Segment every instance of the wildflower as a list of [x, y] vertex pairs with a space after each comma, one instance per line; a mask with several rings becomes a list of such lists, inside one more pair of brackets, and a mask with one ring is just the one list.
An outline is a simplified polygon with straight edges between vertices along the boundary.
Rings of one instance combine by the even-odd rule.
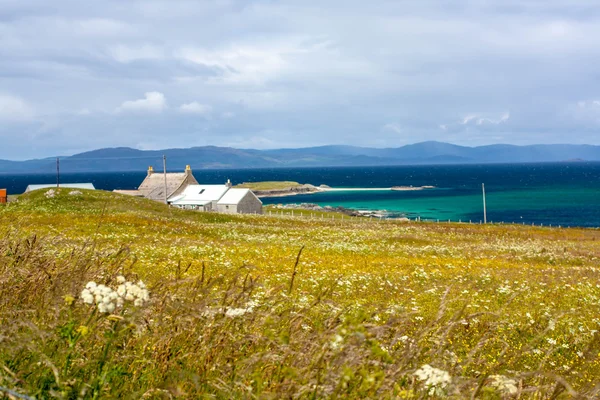
[[502, 375], [494, 375], [490, 376], [491, 381], [491, 386], [495, 388], [503, 394], [509, 395], [513, 395], [518, 392], [517, 383], [515, 380], [509, 378]]
[[82, 336], [86, 336], [89, 332], [89, 328], [86, 326], [82, 325], [78, 327], [76, 331], [78, 333]]
[[91, 305], [96, 304], [97, 308], [100, 313], [112, 313], [115, 309], [124, 305], [125, 301], [132, 301], [136, 307], [141, 307], [145, 302], [149, 300], [149, 293], [144, 283], [140, 281], [136, 284], [126, 281], [123, 276], [118, 276], [116, 281], [121, 283], [118, 287], [116, 291], [105, 285], [101, 284], [99, 285], [92, 281], [88, 282], [82, 291], [80, 296], [83, 302]]
[[451, 382], [451, 377], [448, 372], [432, 367], [428, 364], [424, 364], [421, 368], [417, 370], [414, 374], [420, 381], [424, 382], [425, 386], [429, 389], [428, 392], [430, 396], [436, 394], [441, 395], [443, 390], [449, 386]]
[[337, 334], [336, 334], [330, 344], [331, 348], [334, 349], [334, 350], [339, 348], [343, 342], [343, 338], [341, 335]]
[[93, 304], [95, 299], [94, 300], [94, 296], [90, 291], [90, 290], [86, 288], [82, 291], [81, 296], [82, 300], [87, 304]]
[[236, 317], [241, 316], [249, 312], [249, 310], [245, 308], [228, 308], [225, 313], [226, 316], [232, 318]]
[[75, 298], [71, 295], [65, 295], [64, 298], [65, 304], [69, 306], [72, 305], [75, 300]]

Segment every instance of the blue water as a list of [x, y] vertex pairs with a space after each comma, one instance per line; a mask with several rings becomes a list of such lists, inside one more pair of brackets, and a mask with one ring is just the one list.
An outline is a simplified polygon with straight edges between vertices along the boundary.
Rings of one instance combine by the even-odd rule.
[[[384, 209], [394, 214], [433, 220], [478, 221], [483, 218], [481, 183], [486, 185], [488, 213], [488, 221], [570, 226], [600, 227], [600, 163], [545, 163], [539, 164], [425, 166], [361, 167], [270, 169], [212, 170], [195, 171], [194, 175], [199, 182], [208, 184], [223, 183], [229, 178], [234, 184], [249, 181], [288, 180], [317, 185], [324, 184], [334, 187], [358, 188], [402, 186], [437, 186], [434, 190], [400, 192], [396, 191], [346, 191], [263, 199], [264, 204], [311, 203], [360, 209]], [[61, 174], [61, 181], [65, 183], [80, 182], [92, 182], [99, 190], [135, 189], [145, 177], [145, 172], [103, 173]], [[11, 195], [23, 192], [28, 184], [56, 182], [56, 175], [0, 175], [0, 188], [6, 187]]]

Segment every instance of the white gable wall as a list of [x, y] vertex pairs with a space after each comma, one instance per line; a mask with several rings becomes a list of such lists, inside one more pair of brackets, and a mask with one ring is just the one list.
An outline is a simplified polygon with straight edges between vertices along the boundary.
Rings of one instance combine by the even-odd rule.
[[[231, 195], [230, 192], [219, 201], [217, 210], [222, 213], [228, 213], [233, 214], [237, 213], [244, 214], [262, 214], [262, 202], [255, 196], [253, 192], [247, 189], [230, 189]], [[240, 192], [233, 192], [238, 191]]]

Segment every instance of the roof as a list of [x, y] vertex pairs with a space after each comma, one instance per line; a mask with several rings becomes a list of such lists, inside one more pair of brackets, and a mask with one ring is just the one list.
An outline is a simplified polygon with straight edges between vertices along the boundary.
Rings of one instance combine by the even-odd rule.
[[169, 203], [176, 204], [195, 204], [202, 205], [212, 201], [218, 201], [225, 195], [229, 188], [225, 185], [188, 185], [181, 194], [169, 199]]
[[188, 176], [191, 176], [192, 182], [196, 181], [190, 174], [184, 173], [166, 173], [168, 174], [158, 173], [152, 173], [147, 176], [137, 190], [145, 197], [154, 200], [164, 200], [165, 196], [165, 175], [166, 175], [167, 198], [175, 192], [182, 186]]
[[[60, 183], [59, 188], [85, 189], [88, 190], [95, 190], [94, 184], [90, 183], [70, 183], [66, 184]], [[58, 186], [54, 183], [55, 184], [38, 184], [28, 185], [26, 191], [27, 192], [42, 189], [56, 188]]]
[[238, 204], [249, 192], [252, 193], [250, 189], [232, 188], [219, 200], [218, 204]]

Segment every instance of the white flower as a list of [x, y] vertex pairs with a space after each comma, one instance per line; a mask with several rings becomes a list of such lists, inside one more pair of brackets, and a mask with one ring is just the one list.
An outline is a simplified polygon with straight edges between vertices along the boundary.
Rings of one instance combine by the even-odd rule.
[[82, 290], [81, 295], [82, 300], [87, 304], [93, 304], [94, 302], [94, 297], [90, 291], [87, 288]]
[[492, 380], [491, 385], [492, 386], [504, 394], [513, 395], [518, 392], [517, 383], [515, 380], [509, 378], [502, 375], [493, 375], [489, 377]]
[[429, 388], [428, 395], [432, 395], [436, 394], [441, 395], [444, 389], [450, 385], [451, 381], [451, 377], [448, 372], [435, 368], [431, 367], [430, 365], [426, 364], [416, 371], [415, 371], [414, 375], [421, 381]]
[[248, 309], [244, 308], [228, 308], [225, 313], [226, 316], [231, 318], [243, 315], [249, 311]]
[[126, 300], [134, 302], [134, 306], [140, 307], [149, 300], [149, 293], [142, 281], [139, 281], [137, 285], [126, 281], [123, 276], [117, 276], [117, 282], [122, 283], [118, 286], [116, 291], [109, 287], [102, 284], [98, 285], [92, 281], [88, 282], [81, 293], [81, 297], [84, 303], [92, 305], [96, 303], [99, 312], [103, 313], [112, 312], [117, 308], [123, 306]]
[[341, 335], [337, 334], [336, 334], [333, 339], [330, 345], [332, 349], [336, 349], [340, 347], [340, 346], [343, 342], [343, 338]]

